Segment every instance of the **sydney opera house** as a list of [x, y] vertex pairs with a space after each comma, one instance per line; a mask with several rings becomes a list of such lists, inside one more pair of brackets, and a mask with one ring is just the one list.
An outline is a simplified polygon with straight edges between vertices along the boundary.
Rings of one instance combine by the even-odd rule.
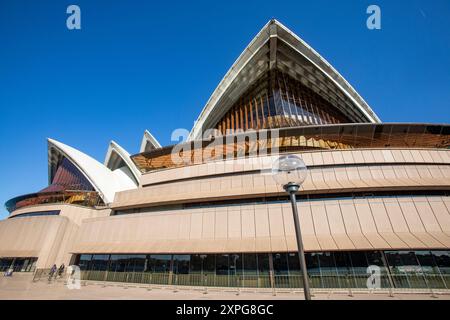
[[199, 286], [231, 287], [292, 288], [302, 287], [293, 216], [287, 195], [268, 173], [275, 159], [284, 154], [294, 154], [302, 158], [308, 167], [308, 175], [298, 194], [298, 209], [311, 288], [366, 288], [367, 266], [380, 266], [382, 288], [450, 288], [450, 124], [383, 123], [356, 90], [317, 52], [278, 21], [272, 20], [265, 25], [233, 64], [210, 97], [185, 142], [164, 147], [146, 130], [139, 152], [129, 153], [114, 141], [110, 144], [103, 164], [80, 151], [55, 140], [48, 139], [48, 186], [37, 192], [16, 197], [6, 202], [8, 217], [0, 222], [0, 270], [12, 268], [17, 272], [38, 272], [55, 264], [78, 265], [84, 280]]

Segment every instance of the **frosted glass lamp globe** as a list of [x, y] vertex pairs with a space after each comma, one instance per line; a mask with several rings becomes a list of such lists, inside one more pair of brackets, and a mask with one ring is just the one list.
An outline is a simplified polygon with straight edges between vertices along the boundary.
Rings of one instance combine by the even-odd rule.
[[300, 157], [293, 155], [286, 155], [281, 157], [274, 161], [272, 168], [272, 175], [277, 184], [283, 186], [285, 189], [289, 186], [297, 186], [298, 191], [299, 186], [304, 182], [307, 176], [307, 168], [304, 162]]

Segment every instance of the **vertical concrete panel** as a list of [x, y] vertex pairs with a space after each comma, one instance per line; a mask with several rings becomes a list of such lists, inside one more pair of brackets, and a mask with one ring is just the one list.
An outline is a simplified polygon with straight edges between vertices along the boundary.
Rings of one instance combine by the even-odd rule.
[[241, 222], [240, 209], [241, 208], [238, 207], [234, 208], [228, 208], [228, 238], [241, 238], [242, 233], [241, 232]]
[[339, 200], [339, 203], [341, 210], [343, 220], [346, 231], [349, 237], [352, 241], [356, 249], [364, 250], [365, 249], [373, 249], [372, 245], [367, 240], [362, 232], [357, 214], [353, 200]]
[[336, 177], [340, 184], [348, 184], [349, 180], [349, 177], [348, 179], [346, 168], [340, 167], [338, 167], [334, 169]]
[[339, 203], [338, 201], [324, 201], [326, 210], [326, 214], [328, 219], [329, 224], [329, 228], [332, 234], [346, 234], [346, 232], [345, 227], [343, 222], [340, 208]]
[[360, 226], [356, 212], [354, 204], [352, 200], [339, 200], [339, 202], [341, 209], [344, 224], [347, 231], [350, 235], [350, 233], [357, 234], [362, 232]]
[[401, 208], [409, 228], [412, 232], [425, 232], [425, 229], [412, 199], [408, 197], [409, 198], [399, 198], [399, 204]]
[[[165, 231], [163, 235], [163, 239], [171, 240], [175, 240], [177, 238], [178, 234], [178, 228], [176, 227], [179, 223], [179, 219], [178, 215], [174, 214], [169, 214], [165, 213], [162, 217], [163, 218]], [[142, 223], [145, 223], [145, 220], [142, 220]]]
[[328, 185], [325, 183], [322, 170], [320, 169], [315, 169], [309, 170], [309, 174], [311, 182], [313, 183], [316, 189], [328, 189]]
[[[293, 213], [291, 204], [287, 202], [282, 204], [283, 223], [284, 227], [284, 234], [288, 237], [295, 237], [296, 233], [295, 232], [295, 226], [293, 217]], [[305, 230], [305, 225], [300, 219], [300, 223], [302, 234], [314, 234], [314, 230]], [[299, 205], [298, 204], [298, 209], [299, 211], [303, 209], [303, 207]], [[301, 215], [299, 212], [299, 216]]]
[[348, 236], [344, 225], [340, 207], [338, 201], [325, 201], [325, 206], [331, 234], [336, 244], [340, 250], [350, 250], [355, 248], [352, 242]]
[[420, 151], [418, 150], [410, 150], [411, 156], [413, 157], [414, 161], [415, 162], [419, 163], [423, 163], [424, 161], [423, 157], [422, 156]]
[[324, 152], [322, 153], [323, 163], [327, 165], [331, 165], [334, 164], [334, 160], [332, 154], [332, 152]]
[[382, 155], [384, 159], [384, 162], [390, 163], [395, 162], [395, 160], [391, 151], [389, 150], [382, 150]]
[[430, 154], [427, 150], [421, 150], [419, 151], [421, 154], [422, 159], [423, 157], [424, 162], [431, 163], [433, 163], [434, 162]]
[[332, 154], [334, 160], [334, 164], [338, 165], [343, 164], [344, 164], [344, 161], [343, 156], [341, 151], [334, 151]]
[[392, 155], [395, 161], [396, 162], [401, 163], [405, 162], [405, 160], [401, 151], [402, 150], [391, 150]]
[[270, 229], [270, 235], [273, 237], [283, 237], [285, 236], [284, 229], [283, 217], [282, 212], [282, 208], [280, 204], [269, 204], [268, 206], [268, 210]]
[[251, 204], [247, 206], [242, 206], [241, 216], [242, 218], [242, 237], [245, 238], [253, 238], [256, 236], [255, 223], [255, 215], [254, 208]]
[[392, 166], [383, 166], [382, 169], [383, 169], [382, 172], [386, 180], [387, 179], [392, 180], [396, 179], [396, 177], [395, 172]]
[[311, 207], [310, 203], [299, 202], [298, 207], [299, 218], [301, 229], [302, 235], [311, 235], [315, 236], [316, 232], [312, 215]]
[[354, 162], [355, 160], [355, 164], [363, 164], [365, 162], [362, 151], [354, 150], [352, 151]]
[[228, 236], [228, 216], [227, 209], [225, 208], [216, 208], [215, 217], [215, 238], [218, 239], [226, 239]]
[[450, 152], [447, 148], [447, 150], [439, 150], [437, 151], [439, 155], [442, 160], [443, 163], [450, 163]]
[[204, 214], [197, 212], [191, 214], [190, 236], [190, 239], [201, 239], [202, 235], [203, 215]]
[[269, 219], [268, 214], [268, 210], [267, 205], [255, 205], [255, 217], [256, 237], [269, 237], [270, 235]]
[[438, 222], [428, 201], [426, 197], [415, 197], [414, 199], [413, 197], [414, 204], [426, 231], [429, 232], [438, 232], [442, 231]]
[[428, 168], [428, 166], [417, 166], [416, 168], [419, 175], [422, 179], [431, 179], [432, 177], [432, 176]]
[[365, 150], [362, 153], [366, 164], [367, 163], [375, 163], [375, 160], [371, 151], [369, 150]]
[[341, 183], [343, 186], [352, 188], [356, 188], [367, 187], [367, 184], [360, 178], [359, 173], [357, 167], [346, 167], [345, 169], [349, 180], [347, 184]]
[[383, 150], [371, 150], [372, 155], [375, 162], [376, 163], [383, 163], [385, 161], [384, 158], [382, 151]]
[[318, 152], [314, 152], [313, 154], [312, 152], [312, 157], [313, 165], [317, 166], [318, 165], [323, 165], [324, 163], [322, 156], [322, 153]]
[[405, 162], [409, 163], [413, 163], [414, 161], [414, 159], [410, 151], [411, 150], [408, 150], [402, 149], [401, 152]]
[[317, 239], [322, 249], [327, 250], [332, 250], [339, 249], [331, 236], [325, 206], [323, 203], [311, 203], [311, 213], [313, 221]]
[[353, 157], [353, 152], [349, 150], [347, 151], [342, 151], [343, 159], [345, 164], [354, 164], [355, 162], [355, 161]]
[[342, 187], [338, 182], [334, 171], [333, 168], [325, 168], [321, 170], [324, 178], [324, 182], [325, 182], [329, 189], [333, 189], [342, 188]]
[[369, 199], [369, 203], [374, 220], [377, 227], [377, 229], [380, 233], [385, 232], [393, 232], [391, 224], [389, 218], [385, 209], [383, 201], [379, 199]]
[[384, 205], [388, 216], [393, 228], [394, 232], [409, 232], [408, 226], [405, 219], [404, 219], [402, 211], [398, 202], [396, 198], [386, 198], [388, 199], [383, 199]]
[[314, 162], [313, 163], [312, 153], [303, 153], [301, 156], [301, 157], [306, 165], [308, 166], [312, 166]]
[[191, 215], [189, 214], [181, 214], [180, 217], [180, 223], [178, 227], [179, 232], [178, 233], [178, 238], [181, 239], [189, 239], [190, 237], [190, 231], [191, 219]]
[[202, 224], [202, 239], [214, 239], [215, 229], [215, 211], [214, 209], [210, 209], [208, 210], [204, 210], [203, 215]]
[[441, 228], [446, 234], [450, 236], [450, 207], [447, 207], [445, 203], [440, 199], [437, 197], [428, 197], [428, 199], [429, 203], [438, 222]]

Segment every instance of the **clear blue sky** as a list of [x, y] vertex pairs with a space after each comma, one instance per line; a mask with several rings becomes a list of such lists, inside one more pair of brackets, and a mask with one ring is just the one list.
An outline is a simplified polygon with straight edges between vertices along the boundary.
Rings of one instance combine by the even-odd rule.
[[[305, 40], [335, 66], [386, 122], [450, 122], [450, 0], [379, 1], [332, 0], [256, 1], [146, 1], [128, 0], [100, 1], [96, 0], [48, 1], [0, 0], [0, 203], [14, 196], [39, 190], [47, 185], [47, 163], [46, 138], [51, 137], [77, 148], [103, 162], [109, 140], [114, 139], [131, 153], [137, 153], [144, 129], [148, 129], [165, 145], [170, 144], [170, 134], [174, 128], [190, 128], [215, 87], [243, 49], [269, 19], [276, 18]], [[71, 4], [80, 5], [82, 13], [82, 31], [69, 31], [66, 27], [66, 7]], [[366, 28], [366, 7], [377, 3], [382, 9], [382, 31], [371, 31]], [[4, 217], [7, 211], [2, 208], [0, 216]]]

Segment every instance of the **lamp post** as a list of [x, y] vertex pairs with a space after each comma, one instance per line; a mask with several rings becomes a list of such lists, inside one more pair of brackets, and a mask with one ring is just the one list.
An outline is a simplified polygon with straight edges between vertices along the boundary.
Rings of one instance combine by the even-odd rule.
[[282, 185], [285, 191], [289, 194], [291, 202], [295, 227], [297, 244], [301, 270], [303, 278], [303, 281], [305, 300], [311, 300], [310, 290], [303, 244], [296, 200], [296, 194], [307, 175], [307, 168], [302, 159], [294, 155], [287, 155], [281, 157], [274, 162], [272, 168], [272, 175], [277, 184]]

